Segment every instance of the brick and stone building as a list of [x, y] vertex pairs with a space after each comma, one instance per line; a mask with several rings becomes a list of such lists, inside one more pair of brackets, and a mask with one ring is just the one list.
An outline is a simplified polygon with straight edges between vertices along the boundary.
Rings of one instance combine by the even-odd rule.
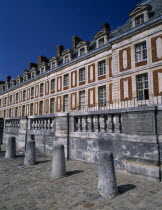
[[[94, 35], [94, 40], [90, 41], [86, 41], [76, 36], [72, 36], [72, 49], [64, 49], [63, 45], [57, 46], [57, 55], [49, 59], [44, 56], [38, 57], [38, 63], [30, 63], [28, 70], [24, 70], [22, 74], [14, 79], [8, 76], [6, 82], [0, 81], [0, 117], [5, 119], [4, 128], [5, 135], [4, 142], [11, 133], [18, 136], [19, 146], [24, 146], [26, 140], [30, 134], [36, 134], [37, 144], [40, 149], [48, 153], [53, 144], [60, 142], [64, 143], [67, 148], [67, 154], [72, 158], [85, 160], [93, 162], [97, 162], [97, 152], [104, 150], [106, 148], [115, 154], [116, 168], [156, 179], [160, 178], [161, 164], [160, 159], [162, 136], [160, 123], [162, 123], [162, 114], [161, 110], [162, 98], [162, 1], [156, 0], [144, 0], [130, 13], [127, 22], [123, 25], [112, 31], [108, 23], [103, 24], [101, 30]], [[141, 168], [141, 172], [136, 168]]]

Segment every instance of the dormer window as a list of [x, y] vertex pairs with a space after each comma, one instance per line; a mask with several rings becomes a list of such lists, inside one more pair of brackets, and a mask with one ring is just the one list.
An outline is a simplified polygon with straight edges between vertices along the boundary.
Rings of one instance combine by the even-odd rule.
[[69, 55], [68, 55], [66, 56], [65, 57], [65, 63], [69, 62]]
[[35, 72], [32, 72], [31, 74], [31, 78], [34, 78], [35, 76]]
[[141, 15], [135, 18], [135, 26], [138, 26], [144, 23], [144, 14]]
[[56, 66], [56, 62], [52, 62], [51, 65], [51, 69], [55, 68]]
[[26, 80], [27, 80], [25, 75], [23, 78], [24, 83]]
[[41, 74], [45, 72], [45, 67], [42, 67], [41, 66], [40, 71]]
[[98, 40], [98, 47], [100, 47], [104, 45], [104, 38], [102, 38]]
[[80, 56], [84, 54], [85, 54], [85, 47], [84, 47], [80, 49]]

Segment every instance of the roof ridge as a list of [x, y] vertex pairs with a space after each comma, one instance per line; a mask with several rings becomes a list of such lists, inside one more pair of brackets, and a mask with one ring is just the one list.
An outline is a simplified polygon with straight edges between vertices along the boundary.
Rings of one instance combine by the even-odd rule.
[[137, 6], [145, 2], [146, 1], [148, 0], [144, 0], [140, 2], [137, 4]]

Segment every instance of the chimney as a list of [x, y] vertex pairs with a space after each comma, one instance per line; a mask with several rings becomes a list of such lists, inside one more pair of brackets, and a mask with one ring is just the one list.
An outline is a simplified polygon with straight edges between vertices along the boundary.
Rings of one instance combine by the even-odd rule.
[[80, 37], [74, 36], [72, 38], [72, 49], [75, 50], [77, 45], [81, 40], [82, 42], [82, 39], [78, 38]]
[[7, 82], [10, 82], [11, 78], [11, 76], [7, 76], [7, 80], [6, 78]]
[[39, 56], [38, 59], [38, 64], [42, 63], [43, 62], [48, 62], [48, 59], [44, 56]]
[[32, 67], [37, 68], [37, 64], [35, 63], [30, 62], [29, 67], [30, 70]]
[[62, 45], [58, 45], [57, 48], [57, 57], [61, 57], [63, 50], [64, 50], [64, 46]]
[[110, 31], [110, 25], [109, 24], [105, 22], [105, 23], [102, 24], [102, 29], [104, 29]]

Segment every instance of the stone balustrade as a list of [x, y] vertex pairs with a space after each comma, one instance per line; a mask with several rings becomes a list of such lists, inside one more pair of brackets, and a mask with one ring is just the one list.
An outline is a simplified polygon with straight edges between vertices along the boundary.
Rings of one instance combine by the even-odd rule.
[[120, 133], [122, 132], [121, 115], [122, 114], [102, 114], [104, 115], [82, 116], [76, 116], [74, 122], [74, 127], [76, 132], [92, 132], [109, 133]]
[[54, 127], [54, 118], [33, 118], [35, 119], [31, 119], [30, 128], [32, 130], [52, 130]]
[[9, 128], [15, 129], [19, 129], [20, 127], [20, 120], [18, 119], [12, 119], [10, 120], [6, 120], [5, 123], [5, 129], [11, 129]]

